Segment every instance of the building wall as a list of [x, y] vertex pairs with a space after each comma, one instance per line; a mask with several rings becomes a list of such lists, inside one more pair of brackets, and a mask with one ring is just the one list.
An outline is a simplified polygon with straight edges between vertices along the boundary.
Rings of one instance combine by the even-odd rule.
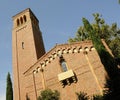
[[[14, 100], [25, 100], [26, 93], [24, 89], [25, 89], [24, 85], [25, 83], [25, 79], [23, 75], [23, 73], [39, 59], [45, 52], [44, 46], [43, 44], [41, 32], [40, 32], [38, 24], [39, 22], [30, 9], [27, 9], [23, 11], [14, 16], [13, 17], [13, 21], [12, 38], [12, 46], [13, 64], [13, 68], [14, 86]], [[38, 50], [42, 51], [38, 53]]]
[[[43, 89], [49, 88], [53, 90], [57, 90], [60, 92], [61, 100], [76, 100], [76, 97], [75, 92], [79, 92], [82, 91], [88, 93], [88, 95], [98, 94], [102, 94], [102, 91], [104, 87], [105, 79], [105, 73], [104, 68], [95, 49], [94, 48], [91, 41], [86, 42], [86, 41], [80, 43], [64, 44], [55, 46], [55, 47], [46, 53], [45, 52], [44, 46], [43, 44], [42, 35], [39, 29], [39, 22], [35, 16], [30, 9], [27, 9], [12, 17], [14, 18], [13, 19], [12, 41], [13, 65], [14, 90], [14, 100], [26, 100], [26, 94], [30, 99], [31, 100], [37, 100], [37, 98], [40, 94], [40, 91], [45, 90]], [[63, 57], [66, 62], [68, 69], [68, 71], [64, 72], [61, 70], [60, 60], [61, 55]], [[65, 86], [61, 85], [62, 81], [66, 81], [66, 85]], [[24, 16], [25, 14], [26, 18]]]
[[[73, 52], [63, 53], [62, 55], [66, 62], [69, 69], [68, 70], [68, 71], [71, 70], [75, 73], [77, 78], [77, 82], [75, 83], [73, 82], [69, 85], [64, 86], [66, 87], [62, 87], [61, 83], [58, 78], [58, 76], [60, 73], [65, 73], [63, 72], [62, 72], [61, 67], [59, 60], [59, 56], [58, 55], [51, 61], [50, 61], [43, 67], [40, 64], [47, 59], [47, 56], [51, 56], [49, 54], [44, 57], [44, 58], [39, 60], [33, 67], [31, 71], [32, 72], [34, 72], [38, 67], [43, 68], [44, 72], [40, 72], [38, 71], [34, 73], [29, 73], [26, 77], [32, 74], [34, 74], [35, 86], [37, 92], [36, 93], [38, 97], [40, 95], [40, 91], [46, 89], [44, 88], [49, 88], [53, 90], [58, 90], [60, 93], [61, 100], [76, 100], [76, 94], [74, 93], [82, 91], [88, 93], [88, 95], [98, 94], [102, 94], [102, 90], [104, 89], [105, 77], [105, 71], [103, 66], [95, 49], [93, 50], [88, 50], [86, 55], [85, 51], [84, 53], [85, 49], [83, 48], [87, 47], [90, 49], [91, 46], [92, 48], [92, 43], [87, 44], [82, 43], [82, 50], [84, 51], [77, 52]], [[27, 88], [27, 92], [31, 99], [32, 92], [30, 88]], [[67, 49], [71, 46], [68, 45], [68, 48], [66, 45], [66, 50], [69, 50]], [[74, 43], [72, 48], [76, 47], [76, 44], [75, 46]], [[31, 86], [33, 80], [31, 80]], [[57, 49], [53, 50], [56, 51], [57, 51]], [[80, 43], [79, 45], [81, 45]], [[28, 85], [30, 85], [29, 83]], [[51, 55], [51, 52], [50, 53]]]

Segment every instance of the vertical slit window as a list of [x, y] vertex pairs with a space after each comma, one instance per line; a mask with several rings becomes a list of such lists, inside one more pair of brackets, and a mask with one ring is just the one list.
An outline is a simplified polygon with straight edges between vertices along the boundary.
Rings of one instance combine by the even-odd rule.
[[25, 14], [24, 16], [23, 19], [24, 17], [24, 22], [28, 21], [27, 20]]
[[22, 17], [20, 18], [21, 24], [23, 24], [23, 18]]
[[68, 70], [67, 67], [66, 62], [64, 61], [61, 62], [62, 71], [65, 72]]
[[22, 42], [22, 49], [24, 49], [24, 42]]
[[17, 19], [17, 26], [21, 25], [20, 24], [19, 19]]
[[68, 70], [66, 62], [63, 57], [62, 55], [60, 58], [60, 63], [62, 71], [65, 72]]

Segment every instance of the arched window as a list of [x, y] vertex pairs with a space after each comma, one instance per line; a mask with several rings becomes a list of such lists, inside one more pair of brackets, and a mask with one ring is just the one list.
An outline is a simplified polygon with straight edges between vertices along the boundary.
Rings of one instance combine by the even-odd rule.
[[21, 24], [23, 24], [23, 19], [24, 18], [20, 17]]
[[17, 26], [21, 25], [20, 24], [19, 19], [17, 19]]
[[67, 67], [66, 62], [64, 61], [61, 62], [62, 71], [65, 72], [68, 70]]
[[68, 70], [66, 62], [62, 56], [60, 58], [60, 63], [62, 71], [65, 72]]
[[27, 20], [25, 14], [23, 17], [25, 23]]

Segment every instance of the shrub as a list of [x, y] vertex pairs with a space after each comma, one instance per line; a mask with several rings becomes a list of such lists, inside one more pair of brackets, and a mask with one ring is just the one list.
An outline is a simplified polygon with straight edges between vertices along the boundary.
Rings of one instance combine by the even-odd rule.
[[40, 97], [39, 95], [38, 100], [59, 100], [60, 96], [60, 94], [57, 90], [53, 91], [51, 89], [47, 89], [42, 91], [41, 90]]

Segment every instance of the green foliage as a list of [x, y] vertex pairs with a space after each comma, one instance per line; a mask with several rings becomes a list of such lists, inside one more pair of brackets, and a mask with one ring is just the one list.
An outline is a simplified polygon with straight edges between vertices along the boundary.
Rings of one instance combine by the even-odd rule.
[[95, 95], [91, 96], [91, 97], [86, 94], [88, 93], [82, 92], [78, 92], [80, 93], [76, 93], [77, 97], [77, 99], [75, 100], [104, 100], [102, 95]]
[[[116, 23], [113, 23], [111, 26], [106, 24], [105, 22], [98, 13], [94, 14], [93, 13], [94, 19], [94, 21], [91, 25], [88, 20], [84, 18], [82, 20], [84, 25], [79, 28], [76, 34], [75, 38], [70, 38], [69, 40], [70, 44], [72, 42], [88, 40], [92, 40], [93, 44], [97, 51], [100, 57], [101, 61], [104, 66], [105, 69], [107, 73], [109, 78], [106, 78], [106, 81], [105, 88], [109, 89], [105, 91], [104, 94], [104, 100], [120, 100], [120, 96], [117, 94], [120, 94], [120, 72], [118, 68], [118, 63], [120, 66], [120, 29], [118, 28]], [[105, 41], [112, 51], [113, 55], [114, 53], [115, 58], [112, 57], [106, 49], [102, 43], [101, 38], [105, 40]]]
[[120, 38], [119, 37], [115, 37], [117, 38], [113, 39], [112, 43], [111, 41], [109, 45], [111, 49], [113, 52], [113, 53], [115, 56], [116, 57], [120, 58]]
[[93, 95], [92, 100], [104, 100], [102, 95]]
[[[90, 31], [94, 31], [94, 32], [98, 38], [104, 39], [105, 40], [107, 44], [110, 48], [115, 56], [116, 57], [120, 57], [120, 48], [119, 50], [120, 46], [120, 40], [119, 42], [120, 38], [120, 29], [118, 28], [116, 23], [113, 23], [111, 26], [105, 23], [104, 19], [102, 18], [101, 17], [98, 13], [94, 14], [93, 13], [94, 21], [91, 25], [90, 23], [89, 30], [87, 27], [89, 26], [80, 26], [76, 34], [75, 38], [71, 38], [67, 41], [71, 43], [72, 42], [82, 41], [87, 40], [92, 40], [90, 39], [94, 37], [91, 37], [89, 33]], [[114, 48], [115, 46], [116, 48], [116, 49]], [[87, 28], [88, 30], [85, 29]]]
[[53, 91], [51, 89], [47, 89], [43, 91], [41, 91], [40, 97], [39, 95], [38, 100], [59, 100], [60, 96], [60, 94], [57, 90]]
[[120, 100], [120, 95], [119, 97], [120, 91], [120, 72], [117, 66], [117, 64], [115, 60], [106, 50], [101, 41], [100, 36], [98, 33], [100, 31], [97, 31], [97, 29], [93, 27], [92, 26], [87, 19], [83, 18], [83, 23], [86, 30], [90, 36], [92, 40], [93, 44], [97, 51], [100, 57], [101, 61], [104, 66], [105, 69], [107, 73], [109, 78], [107, 79], [106, 84], [106, 88], [108, 88], [108, 92], [107, 90], [104, 97], [105, 100]]
[[6, 100], [13, 100], [13, 93], [12, 82], [10, 77], [10, 73], [8, 72], [7, 78], [7, 82], [6, 93]]
[[67, 41], [71, 43], [72, 42], [76, 42], [80, 41], [89, 40], [90, 39], [89, 35], [85, 32], [85, 30], [83, 26], [80, 26], [80, 27], [77, 32], [75, 38], [71, 38]]
[[88, 100], [89, 98], [89, 96], [87, 96], [87, 93], [81, 92], [77, 93], [76, 92], [77, 98], [76, 100]]

